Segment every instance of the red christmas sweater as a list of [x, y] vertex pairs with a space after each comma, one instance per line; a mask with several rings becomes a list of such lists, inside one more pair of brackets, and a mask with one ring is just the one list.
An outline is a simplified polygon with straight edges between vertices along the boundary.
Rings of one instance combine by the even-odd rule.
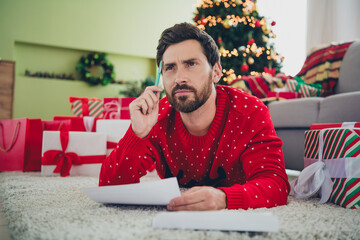
[[185, 128], [178, 111], [172, 108], [166, 98], [162, 99], [159, 104], [160, 109], [158, 121], [146, 138], [142, 139], [136, 136], [133, 132], [131, 126], [115, 148], [102, 164], [99, 182], [99, 186], [126, 184], [139, 182], [139, 178], [146, 174], [147, 170], [156, 162], [156, 169], [160, 178], [177, 177], [180, 186], [187, 187], [204, 185], [211, 186], [221, 189], [226, 193], [228, 209], [272, 207], [286, 204], [289, 190], [289, 183], [285, 172], [281, 138], [276, 135], [268, 109], [260, 100], [255, 97], [234, 88], [223, 86], [217, 86], [216, 113], [208, 132], [205, 136], [193, 136]]

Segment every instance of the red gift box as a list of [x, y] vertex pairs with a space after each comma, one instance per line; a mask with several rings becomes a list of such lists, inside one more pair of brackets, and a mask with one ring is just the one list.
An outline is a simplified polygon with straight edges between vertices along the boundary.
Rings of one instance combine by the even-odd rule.
[[130, 119], [129, 104], [135, 99], [137, 99], [134, 97], [130, 97], [126, 98], [104, 98], [104, 119]]
[[24, 118], [18, 119], [4, 120], [0, 121], [0, 171], [40, 171], [41, 167], [42, 134], [42, 124], [41, 119], [33, 119]]
[[42, 129], [45, 131], [70, 131], [71, 129], [71, 120], [69, 119], [67, 120], [50, 120], [42, 121]]
[[91, 116], [99, 118], [103, 118], [103, 102], [102, 100], [97, 98], [77, 97], [69, 97], [69, 101], [71, 105], [71, 109], [74, 115], [74, 116], [78, 117]]
[[282, 98], [283, 99], [288, 99], [301, 98], [301, 94], [298, 92], [283, 92], [269, 91], [267, 94], [267, 98], [274, 97], [278, 100], [278, 99]]
[[84, 117], [64, 116], [54, 116], [53, 119], [55, 121], [63, 121], [70, 120], [71, 122], [70, 127], [70, 131], [81, 131], [92, 132], [96, 132], [96, 121], [101, 118], [88, 117], [90, 116]]
[[319, 130], [329, 128], [339, 128], [343, 127], [354, 128], [360, 128], [360, 122], [346, 122], [342, 123], [323, 123], [311, 124], [310, 126], [310, 130]]

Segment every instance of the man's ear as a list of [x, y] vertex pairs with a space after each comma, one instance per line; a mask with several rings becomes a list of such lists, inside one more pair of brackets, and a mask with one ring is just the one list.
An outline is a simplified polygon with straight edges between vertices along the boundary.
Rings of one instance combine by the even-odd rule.
[[219, 82], [222, 76], [222, 68], [220, 63], [218, 60], [218, 63], [217, 61], [213, 67], [213, 83], [215, 83]]

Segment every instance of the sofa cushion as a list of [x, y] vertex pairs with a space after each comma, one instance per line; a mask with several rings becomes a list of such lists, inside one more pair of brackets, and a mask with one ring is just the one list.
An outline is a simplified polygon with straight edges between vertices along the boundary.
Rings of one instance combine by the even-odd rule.
[[327, 123], [350, 122], [360, 122], [360, 113], [359, 109], [360, 97], [360, 91], [355, 91], [357, 92], [352, 92], [333, 95], [325, 98], [320, 104], [320, 110], [318, 120], [319, 123]]
[[357, 42], [352, 43], [348, 49], [342, 61], [341, 68], [340, 66], [339, 80], [334, 90], [336, 94], [337, 93], [351, 92], [356, 91], [360, 91], [360, 41], [355, 41]]
[[309, 127], [313, 123], [317, 122], [320, 105], [320, 102], [325, 98], [317, 97], [309, 98], [293, 99], [284, 101], [274, 102], [270, 103], [268, 106], [272, 119], [275, 128], [282, 127], [286, 128], [287, 127]]

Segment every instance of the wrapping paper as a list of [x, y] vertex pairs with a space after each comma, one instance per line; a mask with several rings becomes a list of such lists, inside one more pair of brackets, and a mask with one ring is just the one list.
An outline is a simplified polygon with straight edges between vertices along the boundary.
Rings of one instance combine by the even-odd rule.
[[301, 94], [297, 92], [283, 92], [269, 91], [267, 94], [267, 98], [276, 97], [274, 98], [281, 99], [289, 99], [300, 98], [301, 96]]
[[71, 110], [76, 117], [93, 116], [93, 117], [102, 118], [103, 116], [103, 101], [100, 99], [96, 98], [76, 97], [71, 97], [70, 96], [69, 101], [71, 105]]
[[95, 132], [96, 130], [96, 123], [99, 118], [96, 118], [88, 116], [84, 117], [64, 116], [54, 116], [53, 119], [55, 121], [66, 121], [70, 120], [71, 122], [70, 127], [70, 131], [78, 131]]
[[360, 128], [339, 127], [341, 128], [329, 128], [305, 131], [305, 155], [304, 162], [305, 168], [301, 173], [298, 179], [291, 183], [292, 187], [291, 193], [298, 198], [307, 198], [320, 193], [321, 198], [319, 202], [323, 203], [329, 201], [346, 208], [351, 208], [353, 209], [360, 208]]
[[52, 131], [44, 131], [43, 134], [42, 157], [41, 168], [41, 174], [44, 176], [68, 176], [66, 175], [75, 176], [99, 176], [101, 165], [106, 156], [106, 136], [100, 133], [82, 132]]
[[42, 130], [42, 124], [41, 119], [34, 119], [22, 118], [20, 119], [0, 120], [0, 171], [40, 171], [41, 165]]
[[136, 98], [132, 97], [127, 97], [129, 98], [104, 98], [104, 119], [130, 119], [129, 104]]
[[107, 154], [108, 156], [115, 147], [120, 140], [123, 137], [130, 126], [131, 122], [130, 120], [112, 120], [108, 119], [110, 120], [98, 120], [96, 124], [97, 126], [96, 125], [97, 132], [105, 134], [107, 137]]

